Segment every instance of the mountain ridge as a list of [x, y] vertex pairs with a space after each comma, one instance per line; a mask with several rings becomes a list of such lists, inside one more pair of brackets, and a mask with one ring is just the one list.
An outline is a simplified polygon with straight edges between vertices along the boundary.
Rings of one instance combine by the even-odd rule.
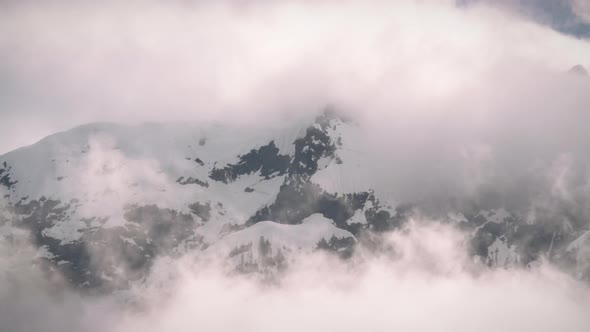
[[[291, 254], [304, 250], [327, 250], [343, 258], [350, 257], [356, 246], [369, 238], [364, 233], [380, 234], [399, 229], [421, 209], [420, 203], [394, 201], [370, 188], [374, 185], [356, 173], [367, 165], [362, 153], [347, 146], [363, 140], [359, 125], [331, 111], [324, 111], [310, 123], [266, 131], [217, 127], [212, 129], [189, 125], [169, 125], [149, 124], [131, 127], [112, 124], [85, 125], [46, 138], [33, 145], [0, 156], [0, 182], [3, 198], [0, 219], [0, 236], [10, 239], [12, 229], [25, 229], [30, 233], [42, 263], [48, 271], [63, 274], [73, 286], [90, 291], [110, 291], [126, 287], [146, 276], [156, 258], [192, 252], [214, 253], [225, 258], [233, 269], [244, 272], [279, 271], [288, 265]], [[582, 229], [565, 230], [552, 225], [530, 224], [502, 207], [470, 211], [446, 210], [440, 220], [453, 223], [472, 234], [469, 247], [474, 258], [489, 266], [527, 265], [545, 256], [576, 269], [579, 278], [589, 278], [588, 267], [578, 255], [587, 242]], [[356, 180], [362, 185], [349, 185]]]

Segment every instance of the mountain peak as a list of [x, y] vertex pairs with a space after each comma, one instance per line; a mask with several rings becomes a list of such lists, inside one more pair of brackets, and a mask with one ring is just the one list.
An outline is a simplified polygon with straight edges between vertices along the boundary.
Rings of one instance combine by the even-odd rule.
[[588, 72], [586, 68], [583, 66], [579, 64], [574, 66], [568, 71], [568, 73], [581, 76], [588, 76]]

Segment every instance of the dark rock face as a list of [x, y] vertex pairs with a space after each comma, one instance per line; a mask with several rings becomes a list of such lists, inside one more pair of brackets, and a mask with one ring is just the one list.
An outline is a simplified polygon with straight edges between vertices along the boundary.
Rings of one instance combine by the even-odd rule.
[[230, 165], [220, 169], [214, 168], [210, 173], [210, 178], [227, 184], [234, 181], [241, 175], [247, 175], [259, 172], [262, 177], [268, 179], [275, 175], [282, 175], [286, 173], [290, 160], [289, 156], [279, 154], [279, 150], [275, 145], [273, 140], [267, 145], [263, 146], [256, 150], [252, 150], [248, 153], [239, 157], [239, 163]]
[[155, 205], [148, 205], [146, 206], [130, 206], [124, 216], [127, 221], [129, 221], [127, 229], [133, 235], [139, 235], [138, 232], [143, 232], [150, 241], [145, 245], [150, 249], [149, 252], [156, 254], [158, 251], [167, 252], [177, 247], [183, 241], [192, 235], [196, 225], [194, 220], [190, 214], [183, 214], [170, 209], [162, 209]]
[[291, 165], [289, 172], [290, 175], [303, 175], [312, 176], [318, 169], [318, 161], [323, 157], [333, 158], [336, 149], [327, 133], [315, 127], [311, 127], [307, 129], [306, 136], [295, 141], [295, 156]]
[[195, 162], [201, 166], [204, 166], [204, 162], [199, 158], [198, 157], [194, 159]]
[[[556, 258], [560, 258], [561, 255], [565, 255], [565, 250], [568, 244], [576, 238], [575, 233], [567, 233], [555, 225], [549, 224], [528, 224], [522, 220], [514, 218], [509, 218], [499, 223], [489, 222], [477, 227], [477, 221], [471, 221], [474, 229], [477, 229], [471, 241], [471, 249], [473, 254], [480, 257], [485, 260], [489, 258], [492, 253], [488, 251], [493, 242], [499, 239], [505, 242], [507, 246], [514, 246], [515, 252], [519, 258], [519, 263], [526, 266], [528, 264], [539, 259], [543, 256], [549, 259]], [[494, 262], [488, 260], [486, 264], [490, 265]]]
[[[337, 227], [350, 231], [353, 235], [357, 235], [364, 227], [379, 232], [392, 230], [400, 226], [403, 219], [400, 214], [392, 215], [387, 211], [383, 210], [379, 202], [372, 193], [366, 192], [338, 195], [326, 192], [317, 185], [310, 182], [299, 179], [282, 185], [274, 203], [259, 210], [254, 216], [249, 219], [248, 224], [252, 224], [260, 221], [269, 220], [289, 224], [297, 224], [312, 214], [319, 213], [334, 221]], [[368, 202], [372, 203], [370, 208], [365, 211], [366, 225], [356, 224], [348, 224], [347, 222], [354, 214], [356, 210], [365, 208]]]
[[[314, 125], [307, 128], [305, 136], [295, 141], [295, 153], [288, 170], [288, 175], [278, 194], [275, 202], [261, 209], [248, 220], [247, 224], [251, 225], [259, 221], [268, 220], [288, 224], [297, 224], [312, 214], [319, 213], [334, 221], [337, 227], [348, 230], [356, 236], [364, 227], [378, 232], [396, 229], [401, 223], [400, 215], [393, 216], [381, 207], [378, 200], [373, 193], [367, 192], [352, 193], [340, 195], [329, 193], [316, 184], [312, 183], [310, 179], [318, 170], [318, 162], [323, 158], [342, 163], [335, 153], [342, 144], [340, 137], [332, 137], [328, 134], [330, 129], [336, 130], [338, 122], [346, 121], [333, 112], [327, 111], [317, 118]], [[364, 212], [368, 225], [354, 224], [348, 225], [347, 221], [353, 216], [356, 210], [365, 208], [366, 202], [371, 202], [372, 207]]]
[[346, 259], [351, 257], [353, 253], [354, 245], [356, 244], [353, 238], [347, 237], [349, 238], [339, 238], [333, 237], [328, 241], [322, 239], [317, 245], [317, 250], [324, 250], [335, 253], [341, 258]]
[[182, 185], [196, 184], [202, 187], [208, 188], [209, 187], [209, 183], [205, 181], [202, 181], [196, 178], [190, 177], [186, 178], [181, 176], [175, 181], [178, 183]]
[[193, 213], [200, 217], [204, 222], [209, 221], [209, 220], [211, 216], [211, 207], [209, 203], [204, 204], [198, 203], [200, 202], [196, 202], [190, 205], [189, 206], [189, 207]]
[[46, 250], [49, 256], [41, 258], [47, 272], [59, 272], [73, 285], [87, 292], [109, 292], [113, 290], [127, 287], [130, 282], [146, 277], [155, 257], [165, 255], [176, 255], [182, 245], [186, 251], [203, 245], [202, 238], [193, 234], [196, 226], [192, 216], [167, 209], [161, 209], [154, 205], [142, 206], [129, 206], [124, 218], [129, 222], [123, 226], [102, 228], [107, 219], [99, 220], [93, 219], [83, 220], [88, 226], [79, 231], [81, 236], [78, 240], [64, 243], [48, 235], [44, 232], [63, 220], [67, 220], [69, 214], [76, 209], [76, 201], [65, 204], [59, 201], [42, 197], [38, 200], [32, 200], [24, 204], [17, 204], [9, 207], [10, 212], [14, 215], [13, 226], [29, 230], [35, 245]]
[[[33, 241], [36, 246], [46, 248], [54, 258], [49, 262], [55, 263], [52, 268], [60, 271], [65, 277], [69, 281], [73, 284], [81, 287], [90, 286], [94, 287], [100, 285], [100, 282], [94, 279], [92, 275], [87, 273], [90, 269], [91, 261], [91, 256], [88, 248], [87, 243], [80, 241], [62, 244], [60, 241], [46, 235], [44, 231], [49, 228], [53, 227], [58, 222], [67, 218], [68, 213], [74, 208], [75, 201], [67, 204], [63, 204], [59, 201], [42, 197], [38, 200], [33, 200], [25, 204], [20, 203], [9, 207], [12, 213], [16, 216], [16, 220], [13, 220], [13, 226], [26, 229], [31, 232]], [[62, 261], [67, 262], [67, 264], [57, 265]]]
[[18, 181], [12, 181], [10, 177], [10, 173], [11, 167], [6, 164], [8, 163], [4, 162], [3, 163], [0, 167], [0, 184], [8, 189], [14, 188], [12, 187], [17, 184]]

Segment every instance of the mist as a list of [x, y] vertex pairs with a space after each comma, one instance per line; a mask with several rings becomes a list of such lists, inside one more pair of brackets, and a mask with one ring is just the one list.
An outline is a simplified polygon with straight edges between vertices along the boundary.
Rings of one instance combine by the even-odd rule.
[[[505, 206], [525, 220], [590, 230], [590, 130], [590, 77], [567, 73], [574, 65], [590, 66], [590, 42], [541, 23], [513, 7], [475, 0], [470, 6], [457, 6], [456, 1], [244, 1], [134, 1], [128, 2], [4, 1], [0, 6], [0, 154], [33, 143], [50, 134], [89, 122], [222, 124], [259, 130], [312, 117], [329, 105], [358, 125], [363, 135], [354, 145], [366, 153], [358, 177], [375, 186], [375, 192], [398, 203], [424, 203], [424, 211], [402, 229], [382, 235], [387, 251], [378, 254], [358, 244], [353, 257], [344, 261], [323, 252], [295, 256], [286, 270], [270, 283], [253, 276], [234, 274], [220, 257], [203, 257], [191, 252], [179, 258], [159, 258], [146, 279], [124, 292], [106, 296], [81, 295], [59, 273], [40, 263], [26, 232], [0, 241], [0, 331], [273, 331], [389, 331], [394, 329], [420, 331], [582, 331], [590, 328], [590, 288], [545, 259], [528, 266], [492, 269], [468, 256], [466, 233], [435, 217], [449, 205], [462, 210], [472, 205], [485, 208]], [[105, 183], [92, 182], [92, 172], [112, 159], [126, 171], [108, 178], [120, 192], [117, 202], [127, 194], [120, 178], [143, 177], [159, 185], [167, 180], [156, 165], [127, 157], [107, 147], [91, 157], [84, 185], [99, 187]], [[588, 11], [582, 1], [571, 1], [577, 17], [587, 23]], [[116, 204], [106, 201], [91, 208], [105, 211]], [[109, 252], [90, 252], [98, 262]], [[100, 136], [93, 144], [105, 145]]]
[[[385, 113], [396, 118], [429, 118], [431, 113], [440, 114], [470, 113], [485, 106], [505, 120], [515, 108], [529, 101], [527, 96], [515, 96], [512, 87], [535, 86], [541, 77], [546, 81], [577, 64], [588, 65], [590, 50], [586, 41], [567, 36], [494, 7], [478, 4], [464, 8], [455, 6], [453, 1], [332, 2], [252, 1], [176, 1], [164, 3], [156, 1], [121, 3], [110, 1], [100, 3], [56, 1], [23, 3], [7, 1], [1, 5], [0, 38], [2, 85], [2, 139], [1, 152], [32, 143], [46, 135], [84, 123], [99, 121], [128, 122], [234, 121], [242, 125], [261, 125], [293, 118], [302, 113], [314, 112], [328, 104], [379, 117]], [[516, 98], [505, 105], [490, 104], [488, 94], [499, 88]], [[551, 96], [537, 95], [547, 99], [583, 84], [558, 82]]]
[[329, 104], [360, 122], [367, 135], [365, 147], [373, 161], [371, 170], [381, 181], [383, 172], [389, 175], [383, 185], [400, 201], [415, 201], [434, 193], [464, 192], [472, 196], [484, 185], [492, 184], [506, 194], [515, 181], [551, 181], [550, 169], [561, 160], [571, 160], [573, 167], [586, 168], [585, 143], [588, 139], [586, 128], [590, 80], [564, 73], [576, 64], [589, 65], [590, 45], [586, 40], [564, 35], [544, 25], [538, 25], [513, 12], [481, 2], [464, 8], [451, 1], [294, 2], [226, 1], [131, 2], [127, 3], [58, 2], [4, 3], [1, 14], [0, 52], [5, 55], [0, 66], [5, 94], [1, 101], [3, 138], [0, 152], [30, 144], [49, 134], [84, 123], [109, 121], [127, 123], [157, 122], [230, 123], [262, 129], [313, 115]]
[[[273, 284], [264, 283], [254, 277], [224, 273], [223, 261], [210, 260], [205, 263], [196, 257], [186, 256], [179, 259], [163, 259], [158, 262], [146, 282], [117, 297], [85, 297], [56, 280], [48, 287], [47, 278], [31, 267], [15, 269], [13, 264], [3, 275], [0, 291], [2, 329], [8, 331], [105, 331], [191, 331], [196, 329], [210, 331], [274, 331], [278, 329], [289, 331], [310, 330], [335, 331], [410, 329], [418, 331], [450, 330], [455, 331], [470, 331], [474, 329], [485, 331], [581, 331], [590, 325], [587, 309], [590, 304], [590, 290], [587, 285], [575, 280], [548, 264], [543, 263], [523, 269], [490, 269], [476, 264], [464, 253], [464, 235], [451, 226], [428, 220], [414, 220], [401, 230], [388, 234], [385, 240], [393, 249], [390, 253], [376, 256], [361, 249], [349, 262], [320, 253], [296, 257], [290, 270]], [[3, 268], [7, 267], [6, 259], [2, 259]]]

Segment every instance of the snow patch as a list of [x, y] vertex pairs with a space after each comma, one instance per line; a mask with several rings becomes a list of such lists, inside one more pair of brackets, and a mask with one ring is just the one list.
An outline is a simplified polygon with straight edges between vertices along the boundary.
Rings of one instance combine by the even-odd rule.
[[501, 267], [505, 267], [510, 266], [515, 264], [519, 261], [519, 257], [516, 251], [516, 245], [510, 245], [502, 238], [497, 238], [488, 248], [488, 262], [493, 266]]
[[262, 236], [276, 248], [282, 247], [293, 251], [306, 252], [310, 252], [316, 249], [317, 243], [324, 239], [328, 241], [333, 237], [340, 239], [345, 238], [355, 238], [350, 232], [339, 228], [334, 225], [332, 220], [326, 218], [320, 214], [314, 214], [303, 220], [301, 224], [295, 225], [281, 224], [270, 221], [265, 221], [259, 222], [248, 228], [227, 235], [207, 250], [221, 253], [227, 255], [229, 251], [240, 246], [251, 245], [256, 245]]

